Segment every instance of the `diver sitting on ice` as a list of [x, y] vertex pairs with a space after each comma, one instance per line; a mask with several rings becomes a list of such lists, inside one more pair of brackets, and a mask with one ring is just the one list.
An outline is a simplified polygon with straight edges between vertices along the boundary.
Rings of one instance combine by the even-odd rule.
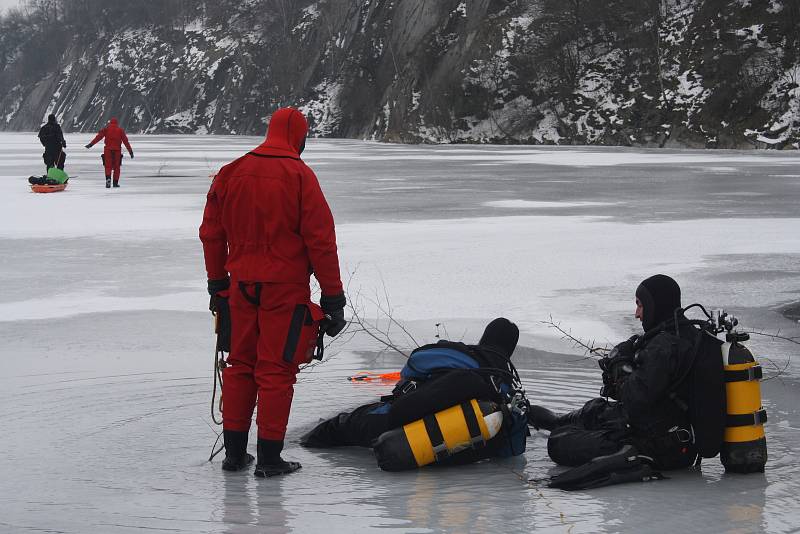
[[[726, 416], [725, 382], [744, 381], [748, 379], [732, 375], [727, 360], [750, 351], [735, 342], [747, 337], [727, 337], [734, 343], [721, 351], [722, 342], [715, 337], [716, 332], [701, 321], [690, 321], [684, 316], [679, 285], [669, 276], [655, 275], [643, 281], [636, 290], [636, 318], [641, 320], [644, 332], [619, 344], [599, 363], [603, 373], [602, 397], [590, 400], [583, 407], [568, 414], [558, 415], [540, 406], [530, 406], [529, 421], [534, 428], [549, 430], [548, 453], [555, 463], [568, 466], [579, 466], [554, 478], [550, 486], [565, 489], [582, 489], [623, 482], [661, 478], [657, 470], [670, 470], [688, 467], [701, 457], [714, 457], [722, 450], [722, 460], [728, 470], [744, 472], [762, 470], [767, 457], [762, 428], [759, 442], [735, 444], [725, 427], [758, 424], [757, 420], [740, 423]], [[757, 394], [753, 400], [757, 417], [761, 397]], [[745, 366], [756, 365], [751, 356]]]
[[695, 336], [694, 329], [689, 325], [676, 325], [672, 313], [680, 307], [680, 288], [673, 279], [664, 275], [656, 275], [642, 282], [636, 292], [636, 318], [641, 320], [645, 335], [632, 337], [614, 347], [608, 357], [599, 360], [603, 371], [603, 397], [590, 400], [581, 408], [564, 415], [556, 415], [541, 406], [532, 406], [528, 419], [535, 428], [549, 430], [548, 453], [556, 463], [571, 466], [583, 464], [598, 456], [615, 453], [623, 443], [634, 443], [640, 453], [651, 456], [661, 470], [691, 466], [697, 453], [692, 442], [688, 414], [668, 397], [675, 387], [678, 397], [687, 398], [689, 383], [680, 380], [690, 369]]
[[[666, 275], [656, 275], [643, 281], [636, 291], [636, 318], [641, 320], [645, 335], [634, 336], [614, 347], [608, 357], [600, 360], [603, 376], [602, 398], [591, 399], [581, 408], [563, 415], [557, 415], [540, 406], [530, 406], [529, 421], [534, 428], [549, 430], [548, 452], [552, 460], [561, 465], [579, 466], [600, 457], [612, 464], [611, 471], [616, 471], [616, 452], [622, 455], [622, 464], [629, 456], [644, 455], [653, 461], [631, 465], [631, 478], [635, 479], [657, 469], [675, 469], [691, 466], [697, 457], [688, 414], [670, 397], [673, 392], [681, 399], [689, 398], [689, 383], [681, 379], [690, 371], [696, 334], [692, 326], [673, 314], [681, 307], [679, 285]], [[598, 466], [599, 473], [589, 473], [586, 479], [572, 482], [585, 488], [612, 482], [603, 467]], [[630, 448], [622, 445], [635, 446], [635, 455]]]
[[353, 446], [373, 447], [380, 468], [393, 471], [417, 468], [431, 463], [461, 465], [492, 457], [507, 457], [522, 454], [525, 450], [527, 431], [527, 403], [515, 369], [510, 359], [519, 339], [519, 330], [515, 324], [502, 317], [489, 322], [477, 346], [444, 340], [415, 349], [401, 372], [401, 378], [390, 395], [377, 402], [364, 405], [322, 422], [300, 439], [303, 446], [314, 448]]

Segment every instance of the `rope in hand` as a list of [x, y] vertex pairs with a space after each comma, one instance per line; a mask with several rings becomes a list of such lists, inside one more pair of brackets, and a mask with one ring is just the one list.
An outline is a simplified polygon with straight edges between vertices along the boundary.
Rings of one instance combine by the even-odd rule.
[[[210, 408], [212, 421], [217, 425], [222, 425], [223, 421], [217, 419], [215, 409], [217, 389], [219, 388], [220, 394], [218, 404], [218, 409], [221, 414], [223, 406], [222, 387], [223, 380], [222, 377], [222, 370], [226, 365], [224, 358], [224, 352], [218, 349], [218, 344], [215, 343], [214, 359], [213, 382], [211, 404]], [[212, 451], [208, 461], [210, 461], [224, 449], [224, 444], [216, 448], [223, 434], [223, 432], [218, 433], [215, 441], [212, 447]], [[215, 333], [217, 330], [217, 325], [218, 317], [214, 313], [215, 321]]]
[[214, 362], [213, 383], [211, 403], [211, 417], [213, 422], [217, 425], [223, 425], [223, 420], [217, 420], [215, 408], [217, 388], [219, 387], [220, 394], [218, 404], [218, 409], [221, 414], [223, 406], [222, 389], [222, 370], [226, 365], [223, 352], [215, 350], [214, 357]]

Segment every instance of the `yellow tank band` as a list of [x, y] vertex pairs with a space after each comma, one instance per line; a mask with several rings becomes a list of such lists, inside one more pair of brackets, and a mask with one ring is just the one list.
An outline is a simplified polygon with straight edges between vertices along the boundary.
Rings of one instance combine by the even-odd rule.
[[435, 417], [438, 423], [444, 439], [447, 449], [451, 450], [459, 443], [469, 439], [463, 412], [460, 406], [455, 406], [436, 413]]
[[[727, 414], [745, 414], [757, 411], [761, 406], [760, 382], [756, 380], [751, 381], [726, 382], [727, 410]], [[739, 371], [748, 369], [756, 366], [757, 362], [754, 361], [741, 364], [728, 365], [724, 366], [725, 371]]]
[[727, 409], [727, 413], [732, 415], [753, 413], [761, 408], [761, 403], [760, 384], [755, 380], [750, 382], [731, 382], [726, 384]]
[[734, 364], [724, 365], [724, 371], [734, 371], [745, 370], [749, 368], [757, 365], [757, 362], [753, 361], [752, 362], [748, 362], [740, 364]]
[[480, 428], [481, 434], [487, 442], [490, 438], [489, 431], [484, 418], [488, 414], [484, 414], [481, 409], [477, 400], [473, 399], [470, 402], [472, 405], [477, 417], [477, 421]]
[[421, 467], [433, 462], [435, 458], [431, 441], [426, 430], [424, 422], [421, 419], [405, 425], [403, 428], [405, 435], [418, 467]]
[[726, 442], [741, 442], [754, 441], [765, 437], [763, 425], [750, 425], [752, 426], [732, 427], [728, 427], [725, 429], [724, 440]]

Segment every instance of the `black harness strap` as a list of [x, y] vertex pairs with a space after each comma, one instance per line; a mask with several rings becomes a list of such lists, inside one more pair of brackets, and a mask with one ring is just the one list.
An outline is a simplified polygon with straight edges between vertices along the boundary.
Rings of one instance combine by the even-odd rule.
[[446, 458], [450, 455], [445, 443], [439, 424], [434, 415], [427, 415], [423, 420], [427, 433], [432, 445], [434, 454], [436, 461], [440, 461]]
[[[703, 342], [703, 338], [704, 332], [700, 329], [696, 334], [690, 363], [683, 375], [672, 385], [667, 397], [674, 402], [682, 411], [688, 413], [689, 407], [685, 400], [681, 399], [676, 392], [691, 374], [695, 366], [700, 349]], [[673, 358], [677, 350], [677, 346], [674, 342], [671, 348]]]
[[724, 371], [725, 377], [725, 382], [729, 383], [732, 382], [748, 381], [761, 380], [763, 376], [763, 372], [760, 364], [747, 369], [732, 371], [728, 370]]
[[470, 438], [470, 442], [473, 448], [479, 448], [485, 446], [485, 441], [482, 435], [477, 416], [471, 402], [468, 401], [461, 404], [462, 409], [469, 434]]
[[689, 408], [688, 404], [679, 397], [675, 391], [669, 392], [668, 398], [674, 402], [683, 412], [688, 412]]
[[307, 307], [302, 304], [297, 304], [292, 315], [283, 352], [283, 360], [287, 362], [292, 362], [300, 339], [302, 329], [306, 318], [309, 313]]
[[254, 295], [251, 296], [247, 291], [247, 285], [245, 282], [239, 281], [238, 284], [239, 289], [244, 298], [250, 303], [256, 306], [260, 305], [260, 299], [262, 287], [262, 284], [259, 282], [254, 283]]
[[760, 425], [767, 422], [767, 411], [763, 408], [752, 413], [746, 414], [728, 414], [726, 417], [726, 427], [736, 427]]

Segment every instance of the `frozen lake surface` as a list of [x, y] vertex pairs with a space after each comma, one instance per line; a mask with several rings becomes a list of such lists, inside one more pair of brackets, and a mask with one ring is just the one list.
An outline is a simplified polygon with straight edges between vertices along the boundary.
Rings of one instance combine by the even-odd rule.
[[[26, 177], [42, 172], [41, 151], [34, 134], [0, 134], [0, 334], [3, 362], [0, 391], [6, 435], [0, 483], [0, 532], [359, 532], [389, 529], [404, 532], [617, 532], [796, 532], [800, 524], [798, 444], [800, 429], [797, 345], [757, 335], [750, 345], [772, 377], [762, 385], [770, 459], [764, 475], [726, 476], [717, 459], [705, 461], [701, 472], [670, 473], [670, 480], [573, 493], [547, 489], [543, 480], [557, 471], [546, 455], [546, 434], [533, 431], [525, 456], [459, 468], [382, 473], [367, 449], [308, 451], [297, 446], [297, 437], [318, 420], [389, 392], [390, 385], [349, 383], [346, 377], [360, 370], [397, 371], [404, 359], [359, 336], [330, 348], [331, 361], [299, 375], [285, 456], [303, 463], [302, 471], [278, 480], [256, 480], [251, 473], [224, 474], [208, 457], [215, 436], [210, 411], [213, 342], [198, 227], [211, 172], [261, 142], [247, 137], [131, 136], [137, 159], [125, 159], [120, 190], [105, 190], [98, 150], [82, 149], [90, 135], [68, 135], [67, 171], [76, 176], [63, 194], [30, 194]], [[621, 341], [640, 329], [633, 316], [633, 291], [640, 280], [661, 271], [678, 279], [686, 304], [696, 301], [733, 312], [747, 329], [798, 337], [798, 321], [782, 316], [781, 308], [800, 299], [800, 157], [797, 153], [497, 146], [403, 146], [351, 141], [311, 140], [304, 157], [317, 173], [336, 218], [342, 268], [350, 296], [370, 318], [376, 316], [370, 300], [388, 298], [394, 316], [421, 342], [435, 341], [436, 334], [475, 343], [488, 319], [503, 315], [516, 322], [524, 332], [515, 359], [531, 400], [562, 411], [576, 407], [600, 390], [599, 369], [542, 322], [552, 318], [575, 335], [599, 345]], [[392, 337], [408, 348], [413, 344], [396, 329]]]

